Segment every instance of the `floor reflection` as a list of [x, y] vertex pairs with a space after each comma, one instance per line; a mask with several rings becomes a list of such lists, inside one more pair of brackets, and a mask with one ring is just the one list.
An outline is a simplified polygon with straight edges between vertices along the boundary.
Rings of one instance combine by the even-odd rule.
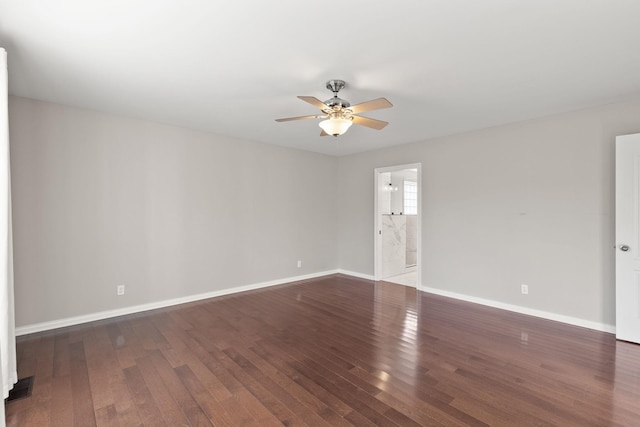
[[[611, 410], [610, 419], [612, 424], [629, 425], [633, 425], [628, 423], [633, 420], [627, 410], [623, 409], [628, 407], [630, 403], [640, 405], [640, 359], [638, 351], [640, 344], [634, 344], [622, 341], [615, 341], [615, 362], [612, 366], [614, 373], [611, 388], [616, 393], [611, 393]], [[639, 422], [635, 425], [640, 425], [640, 421], [634, 418], [633, 422]]]
[[381, 389], [386, 390], [384, 384], [391, 378], [399, 378], [405, 383], [413, 386], [417, 385], [419, 373], [419, 356], [420, 336], [419, 332], [420, 300], [417, 296], [417, 289], [386, 282], [376, 282], [374, 294], [374, 328], [380, 332], [380, 342], [376, 349], [375, 359], [383, 371], [379, 377], [382, 381]]
[[417, 287], [417, 271], [414, 270], [409, 272], [389, 277], [384, 279], [384, 281], [403, 285], [408, 286], [415, 288]]

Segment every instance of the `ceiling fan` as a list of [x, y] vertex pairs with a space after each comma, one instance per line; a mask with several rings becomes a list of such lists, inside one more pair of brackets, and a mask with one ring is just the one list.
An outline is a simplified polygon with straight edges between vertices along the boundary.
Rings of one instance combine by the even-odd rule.
[[379, 98], [351, 106], [349, 102], [338, 97], [338, 92], [346, 86], [345, 80], [331, 80], [326, 83], [326, 88], [332, 91], [334, 95], [333, 98], [323, 102], [312, 96], [298, 96], [298, 98], [320, 109], [322, 114], [276, 119], [277, 122], [281, 122], [306, 119], [319, 118], [325, 119], [318, 124], [323, 129], [319, 136], [324, 136], [331, 135], [335, 137], [345, 133], [353, 123], [378, 130], [384, 129], [388, 122], [378, 120], [360, 116], [357, 114], [369, 111], [380, 109], [389, 108], [393, 106], [386, 98]]

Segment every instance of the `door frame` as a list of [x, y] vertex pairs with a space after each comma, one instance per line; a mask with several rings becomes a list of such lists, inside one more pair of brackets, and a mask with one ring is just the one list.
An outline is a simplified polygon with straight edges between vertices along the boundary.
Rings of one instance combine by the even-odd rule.
[[422, 163], [412, 163], [392, 166], [380, 167], [374, 169], [374, 263], [374, 280], [379, 281], [382, 277], [382, 240], [380, 232], [382, 224], [379, 206], [379, 196], [382, 190], [381, 174], [385, 173], [401, 171], [407, 169], [417, 169], [417, 176], [416, 180], [417, 188], [417, 248], [416, 259], [417, 263], [416, 268], [416, 289], [422, 290], [422, 211]]

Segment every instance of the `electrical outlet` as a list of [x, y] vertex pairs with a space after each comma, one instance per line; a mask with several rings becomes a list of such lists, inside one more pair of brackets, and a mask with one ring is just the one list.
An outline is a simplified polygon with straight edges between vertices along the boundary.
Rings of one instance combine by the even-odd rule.
[[521, 284], [521, 293], [525, 295], [529, 294], [528, 293], [528, 285], [524, 284]]
[[117, 288], [117, 295], [120, 296], [125, 294], [125, 285], [118, 285]]
[[301, 268], [302, 264], [302, 262], [303, 261], [299, 260], [297, 262], [297, 267], [300, 268]]

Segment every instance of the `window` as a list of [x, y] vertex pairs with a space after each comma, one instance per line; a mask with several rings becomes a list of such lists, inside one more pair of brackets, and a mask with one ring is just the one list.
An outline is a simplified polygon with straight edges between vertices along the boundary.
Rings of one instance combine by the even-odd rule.
[[417, 215], [417, 183], [413, 181], [404, 181], [404, 215]]

